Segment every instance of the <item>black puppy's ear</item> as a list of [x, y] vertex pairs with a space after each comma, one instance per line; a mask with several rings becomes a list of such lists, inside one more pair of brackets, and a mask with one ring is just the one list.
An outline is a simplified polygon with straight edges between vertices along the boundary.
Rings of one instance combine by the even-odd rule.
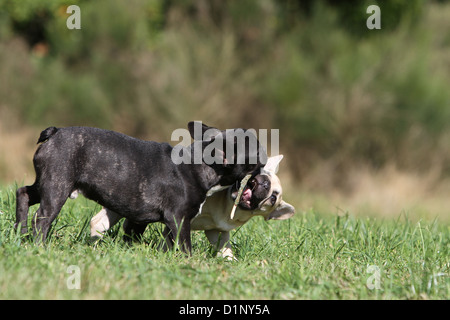
[[[217, 136], [220, 132], [220, 130], [218, 129], [204, 124], [200, 121], [190, 121], [188, 124], [188, 129], [192, 138], [195, 140], [199, 141], [203, 140], [207, 141], [211, 140], [214, 136]], [[205, 134], [206, 131], [206, 136]]]
[[213, 136], [210, 140], [206, 140], [202, 141], [203, 157], [203, 161], [208, 165], [213, 165], [213, 164], [222, 166], [227, 167], [229, 163], [226, 157], [224, 146], [224, 142], [221, 135], [217, 136]]
[[188, 124], [188, 129], [192, 138], [194, 138], [194, 129], [195, 123], [198, 121], [190, 121]]

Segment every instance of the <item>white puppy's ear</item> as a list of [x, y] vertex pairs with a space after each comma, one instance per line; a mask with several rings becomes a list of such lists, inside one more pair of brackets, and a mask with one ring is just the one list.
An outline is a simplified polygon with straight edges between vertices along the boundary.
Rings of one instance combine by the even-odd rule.
[[265, 166], [261, 169], [261, 173], [275, 174], [278, 172], [279, 168], [279, 164], [281, 161], [283, 157], [283, 155], [276, 155], [278, 156], [269, 157]]
[[279, 220], [283, 220], [291, 218], [295, 213], [295, 208], [291, 205], [282, 200], [277, 208], [272, 212], [271, 212], [267, 218], [267, 220], [272, 220], [270, 219]]

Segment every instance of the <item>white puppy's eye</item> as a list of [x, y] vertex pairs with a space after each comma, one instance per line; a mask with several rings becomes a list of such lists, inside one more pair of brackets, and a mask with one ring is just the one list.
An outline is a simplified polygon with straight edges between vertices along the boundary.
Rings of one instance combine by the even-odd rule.
[[271, 204], [272, 206], [275, 205], [277, 199], [276, 195], [272, 194], [270, 198]]

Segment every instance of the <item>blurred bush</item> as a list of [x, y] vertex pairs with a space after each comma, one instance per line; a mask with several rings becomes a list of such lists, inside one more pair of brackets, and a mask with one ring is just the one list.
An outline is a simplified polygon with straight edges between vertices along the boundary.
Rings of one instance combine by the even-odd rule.
[[[450, 154], [446, 151], [449, 139], [450, 93], [448, 89], [450, 62], [447, 58], [450, 44], [449, 4], [426, 3], [422, 0], [362, 1], [295, 1], [291, 0], [201, 1], [149, 0], [144, 1], [88, 0], [70, 1], [81, 6], [81, 30], [67, 30], [67, 1], [26, 1], [0, 0], [0, 114], [15, 115], [22, 123], [42, 128], [46, 126], [89, 125], [115, 129], [144, 138], [167, 141], [173, 129], [186, 126], [187, 121], [197, 119], [222, 127], [280, 128], [281, 152], [288, 153], [293, 177], [302, 178], [318, 161], [332, 162], [337, 182], [346, 168], [362, 162], [378, 169], [390, 163], [409, 170], [429, 170], [432, 166], [447, 174]], [[378, 4], [381, 8], [382, 30], [368, 30], [366, 26], [368, 4]], [[9, 121], [1, 119], [2, 125], [7, 126]]]
[[398, 27], [400, 23], [407, 24], [414, 24], [422, 16], [425, 0], [351, 0], [343, 1], [329, 0], [325, 1], [303, 0], [278, 0], [281, 19], [287, 28], [299, 23], [306, 18], [313, 16], [323, 9], [324, 5], [335, 10], [337, 17], [338, 15], [340, 25], [355, 36], [367, 36], [373, 34], [369, 29], [360, 27], [366, 25], [366, 21], [369, 14], [365, 13], [370, 5], [375, 5], [379, 6], [382, 13], [382, 29], [391, 31]]

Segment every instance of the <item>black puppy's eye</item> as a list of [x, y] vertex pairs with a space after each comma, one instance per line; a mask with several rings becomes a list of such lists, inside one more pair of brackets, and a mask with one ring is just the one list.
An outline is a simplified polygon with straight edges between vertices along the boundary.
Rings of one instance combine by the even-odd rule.
[[271, 195], [270, 199], [272, 207], [274, 205], [275, 205], [277, 199], [276, 195]]

